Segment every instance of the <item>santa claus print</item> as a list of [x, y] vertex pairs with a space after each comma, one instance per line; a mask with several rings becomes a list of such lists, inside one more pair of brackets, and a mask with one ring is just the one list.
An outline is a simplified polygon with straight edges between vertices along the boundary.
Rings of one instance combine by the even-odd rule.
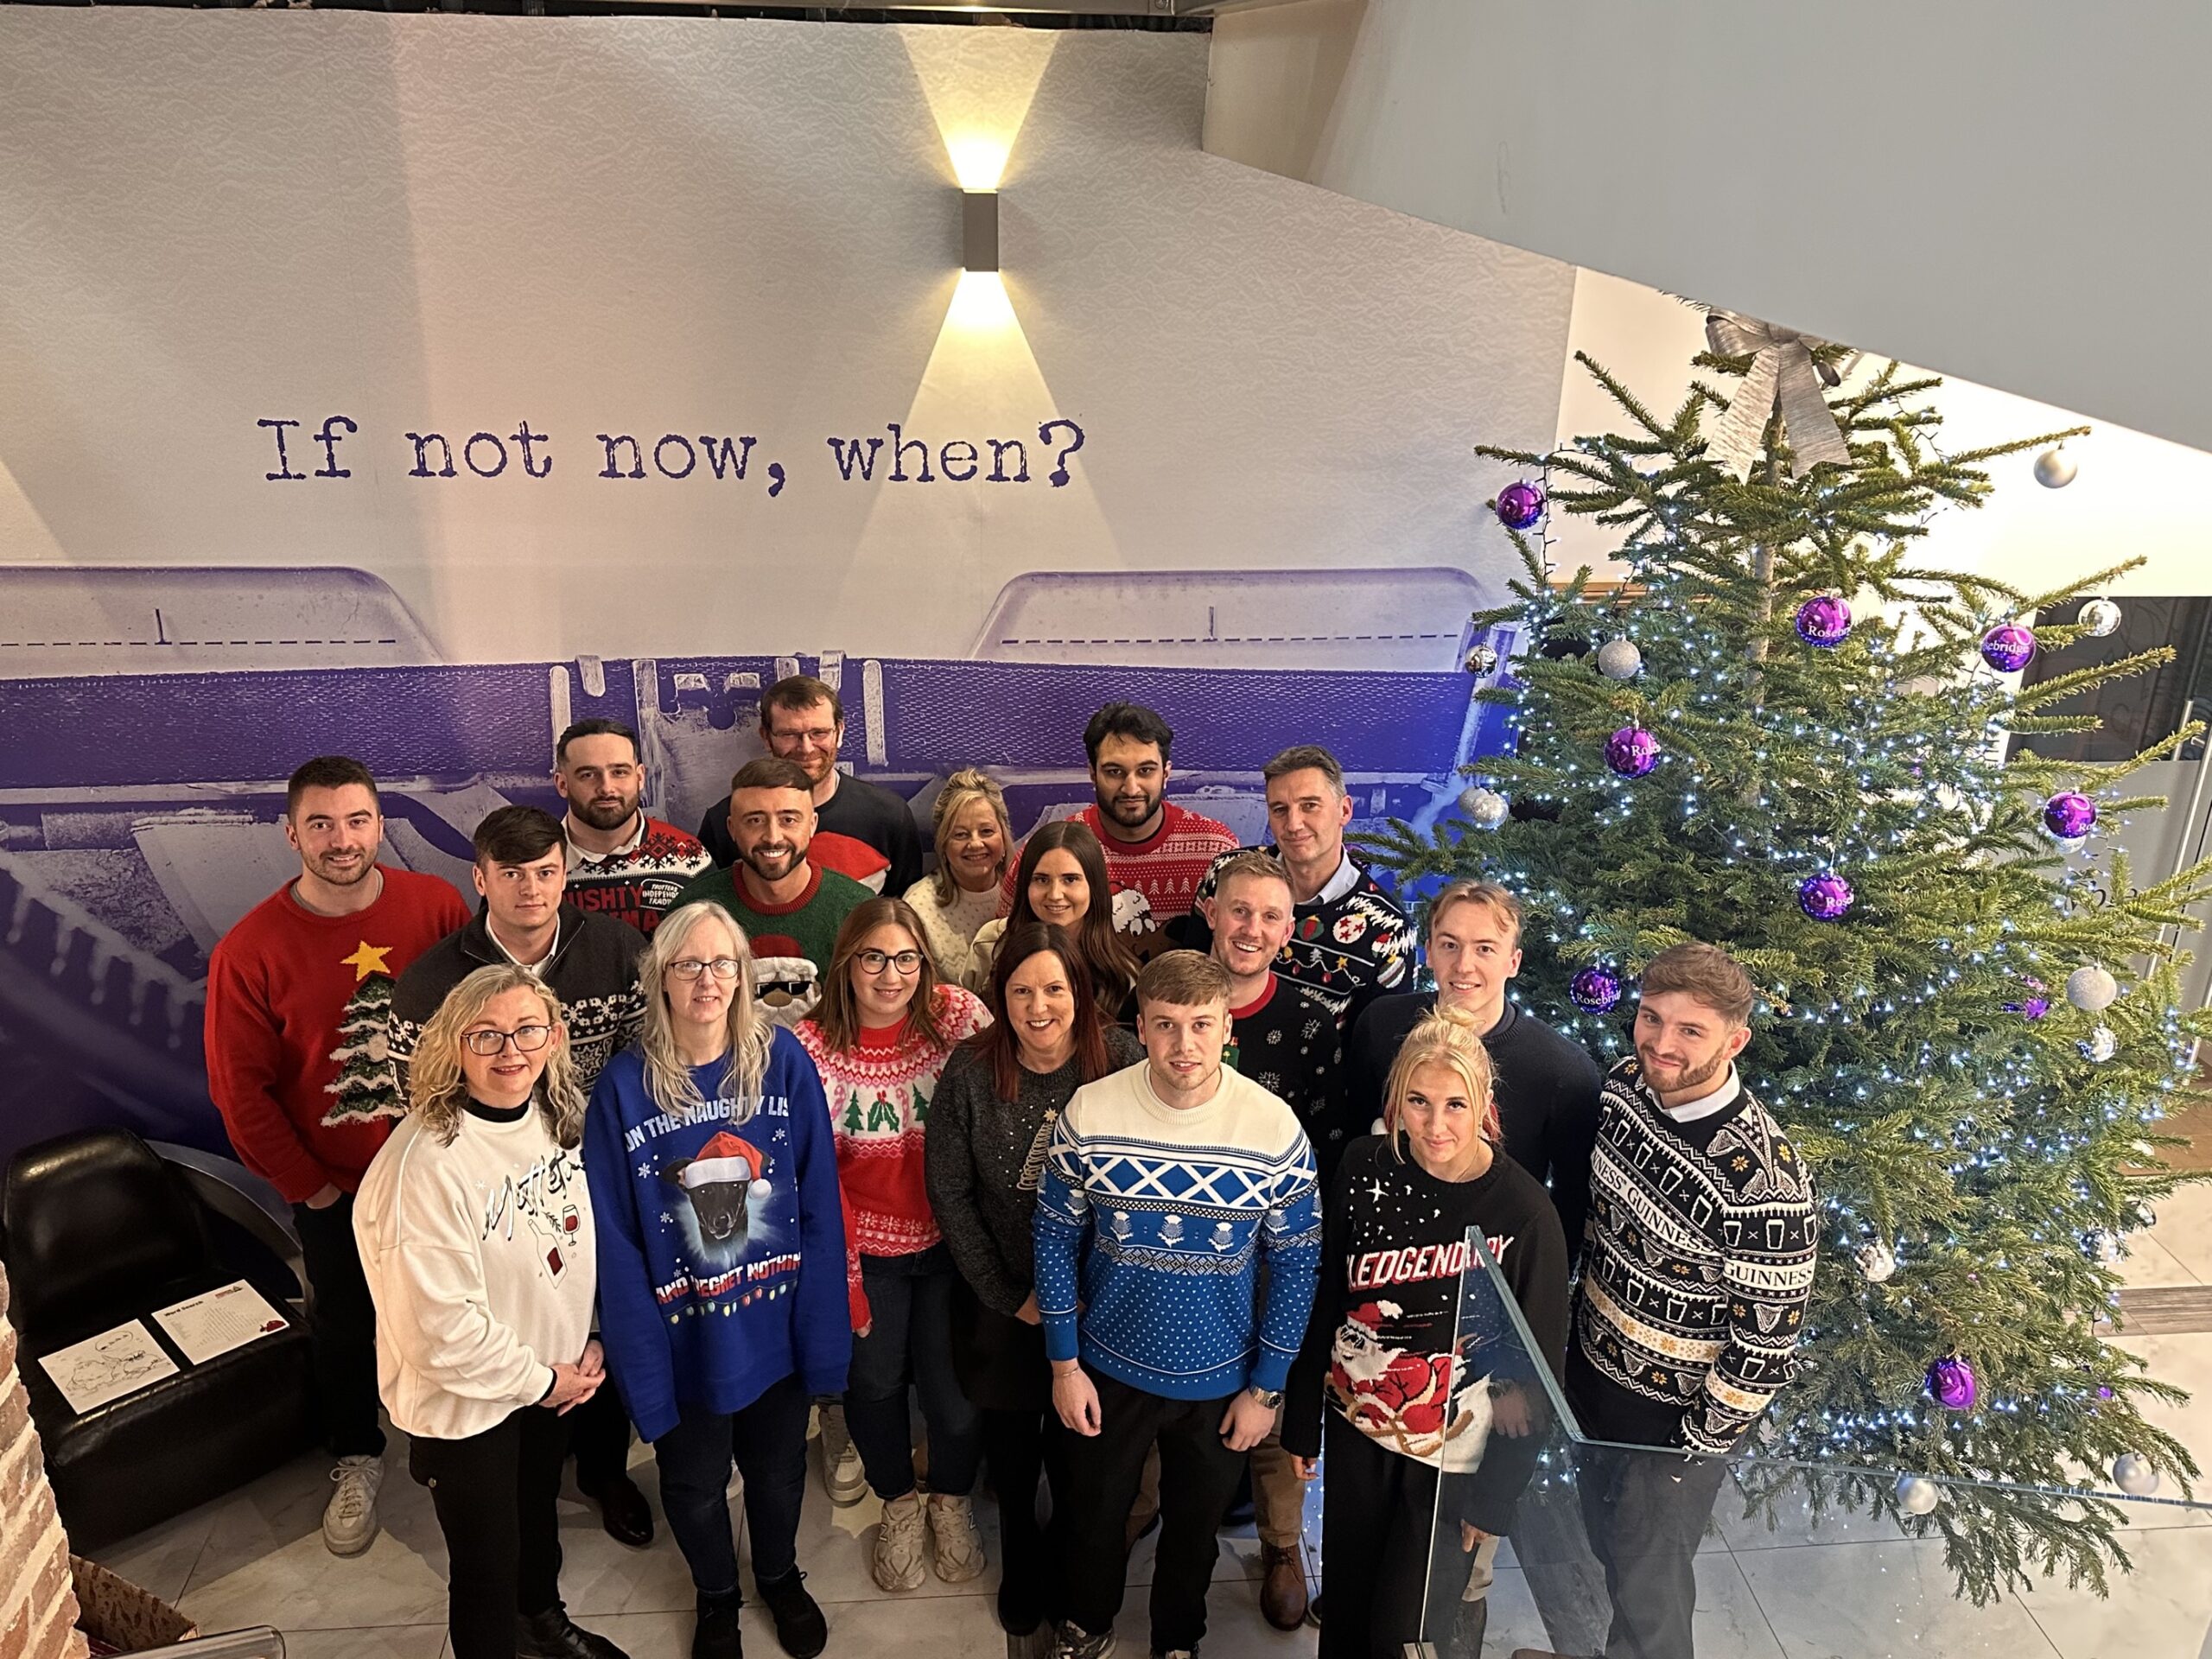
[[1440, 1463], [1446, 1445], [1477, 1427], [1478, 1402], [1487, 1401], [1484, 1391], [1472, 1388], [1462, 1357], [1456, 1353], [1422, 1354], [1391, 1345], [1382, 1333], [1385, 1325], [1400, 1318], [1403, 1311], [1396, 1303], [1370, 1301], [1349, 1311], [1334, 1342], [1328, 1382], [1344, 1415], [1361, 1432], [1423, 1462]]

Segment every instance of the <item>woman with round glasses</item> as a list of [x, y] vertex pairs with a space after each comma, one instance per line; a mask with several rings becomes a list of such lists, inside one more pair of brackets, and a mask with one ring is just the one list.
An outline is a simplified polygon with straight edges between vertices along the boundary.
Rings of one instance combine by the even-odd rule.
[[[980, 1419], [959, 1387], [950, 1353], [950, 1303], [957, 1273], [929, 1206], [924, 1164], [925, 1123], [939, 1076], [954, 1048], [988, 1021], [973, 994], [939, 981], [913, 909], [901, 899], [875, 898], [854, 910], [840, 929], [817, 1007], [795, 1030], [822, 1077], [857, 1257], [851, 1310], [855, 1338], [844, 1408], [849, 1432], [885, 1513], [870, 1558], [874, 1580], [887, 1592], [913, 1591], [923, 1583], [929, 1542], [938, 1578], [952, 1584], [976, 1579], [985, 1567], [970, 1497], [981, 1456]], [[908, 1383], [918, 1395], [928, 1435], [931, 1491], [925, 1505], [916, 1491], [909, 1424]]]
[[747, 1540], [758, 1586], [786, 1655], [810, 1659], [826, 1645], [826, 1619], [803, 1585], [795, 1550], [805, 1478], [807, 1422], [812, 1398], [843, 1391], [850, 1351], [843, 1208], [821, 1084], [798, 1041], [760, 1007], [748, 945], [726, 912], [709, 901], [677, 908], [657, 926], [639, 972], [645, 1016], [640, 1039], [602, 1071], [586, 1122], [586, 1168], [600, 1221], [600, 1299], [609, 1365], [641, 1435], [655, 1446], [664, 1510], [698, 1592], [693, 1659], [738, 1659], [740, 1581], [727, 1493], [733, 1457], [742, 1475]]
[[394, 1423], [410, 1437], [410, 1472], [428, 1488], [449, 1556], [448, 1636], [455, 1659], [511, 1659], [518, 1653], [581, 1659], [622, 1659], [615, 1645], [569, 1623], [557, 1591], [561, 1556], [555, 1510], [569, 1434], [559, 1416], [593, 1396], [606, 1378], [601, 1345], [590, 1337], [596, 1268], [593, 1206], [577, 1149], [584, 1115], [558, 1001], [527, 969], [505, 963], [475, 969], [452, 990], [422, 1033], [410, 1070], [410, 1111], [371, 1164], [356, 1198], [353, 1224], [378, 1322], [378, 1392]]

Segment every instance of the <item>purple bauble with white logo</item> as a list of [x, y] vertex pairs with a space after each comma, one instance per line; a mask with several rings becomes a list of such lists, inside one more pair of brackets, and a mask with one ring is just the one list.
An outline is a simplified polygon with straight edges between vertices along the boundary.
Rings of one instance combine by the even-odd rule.
[[2026, 666], [2037, 652], [2035, 637], [2030, 629], [2018, 624], [2006, 623], [1992, 628], [1983, 637], [1980, 646], [1981, 655], [1990, 666], [2002, 673], [2018, 672]]
[[1978, 1380], [1971, 1364], [1963, 1358], [1955, 1356], [1936, 1361], [1929, 1369], [1926, 1380], [1929, 1391], [1940, 1405], [1951, 1411], [1972, 1410], [1978, 1398]]
[[1609, 1012], [1618, 1004], [1623, 991], [1619, 975], [1605, 967], [1591, 966], [1579, 970], [1571, 979], [1568, 994], [1577, 1007], [1588, 1013], [1599, 1014]]
[[1645, 776], [1655, 767], [1661, 755], [1656, 738], [1650, 731], [1635, 725], [1618, 728], [1607, 740], [1604, 756], [1609, 768], [1620, 776], [1632, 779]]
[[1805, 601], [1797, 610], [1795, 620], [1796, 632], [1806, 644], [1821, 649], [1833, 649], [1840, 645], [1851, 631], [1853, 619], [1849, 605], [1839, 595], [1820, 595]]
[[2018, 1000], [2005, 1002], [2000, 1006], [2006, 1012], [2017, 1013], [2031, 1020], [2040, 1020], [2047, 1014], [2050, 1005], [2043, 982], [2038, 979], [2024, 976], [2022, 982], [2027, 988], [2027, 994]]
[[2097, 821], [2098, 810], [2094, 802], [2085, 794], [2076, 791], [2063, 791], [2050, 798], [2043, 810], [2043, 822], [2050, 834], [2063, 840], [2075, 840], [2086, 835]]
[[1531, 528], [1543, 515], [1547, 505], [1545, 493], [1541, 486], [1532, 480], [1520, 480], [1500, 490], [1494, 506], [1501, 523], [1510, 531], [1522, 531]]
[[1851, 907], [1854, 900], [1853, 890], [1844, 878], [1832, 871], [1817, 874], [1804, 880], [1796, 889], [1799, 906], [1808, 918], [1822, 922], [1839, 920]]

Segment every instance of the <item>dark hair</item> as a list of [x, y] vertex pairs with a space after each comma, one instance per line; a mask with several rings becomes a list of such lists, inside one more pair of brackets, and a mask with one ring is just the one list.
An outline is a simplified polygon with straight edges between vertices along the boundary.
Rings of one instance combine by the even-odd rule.
[[1234, 987], [1227, 968], [1209, 955], [1188, 949], [1176, 949], [1161, 953], [1146, 964], [1135, 985], [1140, 1008], [1147, 1004], [1196, 1007], [1217, 1001], [1227, 1004]]
[[837, 933], [821, 985], [819, 1001], [806, 1018], [819, 1029], [825, 1046], [832, 1052], [845, 1052], [858, 1045], [861, 1023], [851, 980], [850, 966], [868, 936], [880, 926], [896, 925], [908, 932], [921, 957], [908, 1015], [916, 1032], [932, 1047], [947, 1047], [937, 1020], [941, 983], [919, 918], [902, 898], [877, 895], [849, 912]]
[[1271, 782], [1296, 771], [1312, 769], [1321, 772], [1336, 794], [1341, 798], [1346, 792], [1342, 766], [1330, 750], [1319, 745], [1298, 745], [1282, 750], [1263, 766], [1262, 773], [1263, 783]]
[[766, 730], [771, 709], [798, 712], [824, 701], [830, 704], [835, 722], [842, 724], [845, 719], [837, 691], [823, 680], [811, 676], [792, 675], [778, 681], [763, 693], [760, 705], [762, 730]]
[[1138, 964], [1113, 925], [1113, 893], [1102, 847], [1096, 835], [1078, 819], [1064, 819], [1044, 823], [1034, 830], [1023, 844], [1007, 928], [1007, 935], [1024, 925], [1044, 925], [1029, 906], [1028, 889], [1043, 854], [1063, 849], [1077, 860], [1090, 892], [1088, 909], [1077, 928], [1075, 941], [1091, 973], [1100, 1001], [1108, 1007], [1119, 1008], [1135, 982]]
[[561, 733], [556, 741], [556, 757], [557, 765], [565, 761], [565, 750], [573, 741], [593, 735], [613, 735], [626, 740], [632, 747], [634, 760], [643, 758], [638, 734], [630, 725], [613, 719], [594, 717], [574, 721]]
[[1748, 1026], [1756, 1003], [1756, 988], [1744, 969], [1724, 950], [1707, 943], [1690, 941], [1667, 947], [1643, 969], [1638, 988], [1641, 997], [1680, 991], [1715, 1012], [1730, 1027]]
[[510, 805], [495, 810], [479, 823], [472, 840], [476, 862], [489, 865], [520, 865], [537, 860], [556, 847], [562, 848], [565, 858], [565, 832], [560, 821], [540, 808], [528, 805]]
[[355, 785], [366, 788], [380, 810], [380, 796], [374, 778], [365, 765], [348, 756], [326, 755], [309, 760], [294, 771], [287, 783], [286, 817], [295, 814], [301, 795], [308, 789], [335, 789]]
[[731, 793], [742, 790], [764, 789], [793, 790], [810, 795], [813, 785], [810, 778], [796, 761], [776, 756], [763, 756], [749, 761], [731, 778]]
[[1090, 718], [1084, 731], [1084, 744], [1089, 762], [1095, 766], [1102, 741], [1109, 735], [1157, 746], [1163, 765], [1170, 761], [1173, 732], [1157, 712], [1142, 705], [1121, 701], [1105, 704]]
[[1031, 921], [1010, 925], [996, 947], [987, 994], [992, 1021], [968, 1039], [966, 1045], [990, 1066], [995, 1094], [1007, 1103], [1017, 1100], [1020, 1084], [1018, 1039], [1006, 1014], [1007, 987], [1015, 970], [1039, 954], [1052, 954], [1059, 961], [1068, 978], [1076, 1005], [1073, 1026], [1080, 1083], [1093, 1082], [1113, 1068], [1104, 1038], [1105, 1022], [1092, 984], [1093, 975], [1068, 932], [1059, 926]]

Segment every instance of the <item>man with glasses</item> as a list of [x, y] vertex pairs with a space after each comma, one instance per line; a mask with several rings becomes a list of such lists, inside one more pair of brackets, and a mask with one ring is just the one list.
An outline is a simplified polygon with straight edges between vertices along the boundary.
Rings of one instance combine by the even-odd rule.
[[[880, 885], [846, 855], [817, 858], [821, 868], [839, 871], [894, 897], [904, 893], [923, 875], [924, 854], [919, 832], [907, 802], [894, 792], [837, 770], [836, 759], [846, 731], [842, 703], [836, 690], [819, 678], [798, 674], [780, 680], [762, 694], [760, 732], [772, 755], [794, 762], [805, 775], [817, 819], [816, 834], [863, 844], [886, 862]], [[728, 868], [741, 855], [725, 812], [719, 805], [708, 808], [698, 835], [716, 867]]]
[[634, 729], [618, 721], [594, 717], [573, 722], [556, 741], [555, 787], [569, 806], [563, 824], [569, 844], [568, 897], [581, 909], [608, 915], [648, 936], [685, 883], [709, 867], [711, 861], [701, 842], [678, 828], [647, 815], [641, 807], [647, 775]]
[[[402, 1096], [407, 1092], [410, 1064], [423, 1030], [451, 990], [476, 969], [508, 961], [531, 970], [561, 1001], [577, 1083], [588, 1096], [606, 1061], [636, 1037], [644, 1018], [636, 969], [647, 945], [643, 933], [607, 914], [585, 911], [565, 899], [569, 839], [561, 822], [537, 807], [513, 804], [487, 814], [474, 831], [473, 882], [483, 902], [476, 916], [413, 961], [393, 989], [386, 1041]], [[651, 1509], [626, 1471], [631, 1426], [615, 1389], [605, 1387], [569, 1415], [580, 1488], [600, 1504], [605, 1530], [620, 1542], [642, 1547], [653, 1536]]]

